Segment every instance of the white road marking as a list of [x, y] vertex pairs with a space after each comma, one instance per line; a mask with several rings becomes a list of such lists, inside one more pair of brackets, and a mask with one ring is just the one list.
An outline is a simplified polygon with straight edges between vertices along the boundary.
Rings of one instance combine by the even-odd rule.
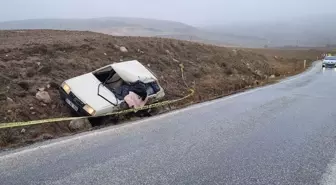
[[9, 158], [15, 157], [39, 150], [53, 147], [63, 145], [70, 142], [83, 139], [81, 138], [87, 138], [105, 134], [119, 131], [123, 129], [131, 127], [135, 125], [142, 124], [145, 122], [150, 123], [154, 123], [155, 120], [159, 120], [168, 117], [184, 112], [196, 109], [216, 103], [220, 103], [237, 97], [249, 94], [262, 90], [270, 88], [274, 86], [292, 81], [301, 78], [312, 71], [317, 67], [318, 61], [312, 65], [311, 69], [303, 73], [291, 78], [283, 80], [275, 84], [265, 86], [243, 92], [218, 99], [207, 102], [205, 102], [194, 105], [178, 110], [173, 111], [165, 114], [159, 115], [154, 117], [125, 124], [117, 126], [113, 126], [105, 129], [93, 131], [87, 133], [75, 135], [70, 137], [66, 139], [59, 139], [52, 141], [49, 143], [42, 143], [42, 145], [34, 146], [34, 145], [23, 149], [23, 150], [16, 151], [0, 156], [0, 160], [3, 160]]
[[335, 157], [328, 166], [325, 173], [323, 175], [321, 181], [321, 185], [335, 185], [336, 183], [336, 155]]

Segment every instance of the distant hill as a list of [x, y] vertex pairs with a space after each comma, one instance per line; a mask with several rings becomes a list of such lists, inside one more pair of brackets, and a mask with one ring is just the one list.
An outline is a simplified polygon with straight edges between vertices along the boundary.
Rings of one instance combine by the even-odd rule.
[[232, 45], [222, 39], [221, 34], [215, 34], [183, 23], [171, 21], [150, 19], [138, 18], [114, 17], [109, 17], [105, 18], [81, 19], [37, 19], [13, 21], [4, 22], [0, 22], [0, 30], [32, 29], [44, 29], [67, 30], [91, 31], [120, 36], [149, 36], [171, 38], [201, 42], [222, 45]]
[[253, 38], [253, 43], [259, 46], [267, 45], [271, 47], [286, 46], [317, 46], [336, 45], [336, 14], [332, 15], [323, 15], [299, 18], [293, 18], [292, 20], [282, 21], [278, 21], [259, 23], [246, 23], [228, 24], [209, 26], [203, 28], [203, 29], [220, 34], [228, 35], [233, 34], [240, 38], [244, 37], [248, 37]]
[[159, 34], [163, 32], [180, 32], [191, 32], [197, 30], [197, 29], [191, 26], [182, 23], [170, 21], [159, 20], [138, 18], [111, 17], [106, 18], [80, 19], [36, 19], [26, 20], [12, 21], [4, 22], [0, 23], [0, 29], [12, 30], [13, 29], [47, 29], [70, 30], [101, 30], [122, 31], [122, 27], [126, 34], [134, 34], [134, 31], [143, 30], [143, 32], [151, 32]]
[[137, 18], [113, 17], [86, 19], [38, 19], [14, 21], [4, 22], [0, 22], [0, 30], [27, 29], [47, 29], [68, 30], [91, 31], [120, 36], [143, 36], [172, 38], [177, 39], [194, 41], [225, 46], [258, 47], [285, 47], [289, 48], [298, 46], [303, 47], [316, 47], [336, 44], [336, 14], [334, 15], [324, 15], [311, 17], [295, 18], [291, 20], [257, 23], [240, 23], [232, 24], [210, 25], [200, 28], [192, 26], [182, 23], [173, 21]]

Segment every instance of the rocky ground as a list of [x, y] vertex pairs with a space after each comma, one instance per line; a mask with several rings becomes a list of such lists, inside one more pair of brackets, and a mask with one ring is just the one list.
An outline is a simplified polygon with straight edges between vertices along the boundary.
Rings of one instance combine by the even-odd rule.
[[[188, 93], [184, 83], [196, 90], [195, 96], [183, 104], [187, 104], [201, 102], [242, 89], [249, 88], [271, 82], [279, 78], [295, 74], [303, 70], [303, 59], [309, 63], [321, 55], [321, 51], [313, 50], [284, 50], [227, 48], [176, 40], [157, 38], [129, 37], [117, 37], [91, 32], [36, 30], [21, 30], [19, 31], [0, 31], [0, 123], [71, 116], [69, 109], [59, 99], [57, 88], [66, 79], [85, 73], [114, 62], [136, 59], [151, 69], [158, 76], [161, 83], [166, 92], [166, 99], [172, 99], [180, 97]], [[64, 136], [91, 128], [86, 124], [85, 128], [76, 128], [78, 124], [66, 122], [60, 122], [26, 127], [0, 130], [0, 148], [14, 147], [42, 140]], [[181, 78], [180, 65], [184, 66], [185, 82]]]

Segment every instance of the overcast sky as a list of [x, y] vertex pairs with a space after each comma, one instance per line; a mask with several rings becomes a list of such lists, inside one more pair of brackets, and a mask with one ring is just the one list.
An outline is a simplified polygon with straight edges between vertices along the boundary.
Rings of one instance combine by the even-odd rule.
[[153, 18], [178, 21], [195, 25], [214, 24], [218, 24], [235, 22], [280, 20], [289, 19], [292, 17], [304, 17], [308, 15], [336, 13], [336, 0], [118, 0], [25, 0], [0, 0], [0, 21], [43, 18], [86, 18], [116, 16]]

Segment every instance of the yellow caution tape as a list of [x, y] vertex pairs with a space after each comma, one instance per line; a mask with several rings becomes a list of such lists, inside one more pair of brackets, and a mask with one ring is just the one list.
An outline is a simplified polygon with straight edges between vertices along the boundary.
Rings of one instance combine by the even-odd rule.
[[96, 116], [91, 116], [75, 117], [55, 118], [39, 120], [28, 121], [22, 122], [16, 122], [4, 123], [0, 123], [0, 129], [6, 128], [10, 128], [17, 127], [34, 125], [46, 123], [51, 123], [55, 122], [68, 121], [81, 119], [88, 118], [101, 117], [114, 115], [118, 115], [127, 113], [134, 112], [141, 110], [144, 110], [152, 108], [159, 107], [166, 105], [172, 104], [183, 100], [188, 98], [194, 95], [194, 90], [192, 89], [190, 89], [190, 93], [188, 95], [178, 99], [165, 101], [156, 103], [150, 105], [146, 105], [140, 108], [134, 109], [136, 108], [124, 110], [116, 112], [109, 113], [104, 115]]

